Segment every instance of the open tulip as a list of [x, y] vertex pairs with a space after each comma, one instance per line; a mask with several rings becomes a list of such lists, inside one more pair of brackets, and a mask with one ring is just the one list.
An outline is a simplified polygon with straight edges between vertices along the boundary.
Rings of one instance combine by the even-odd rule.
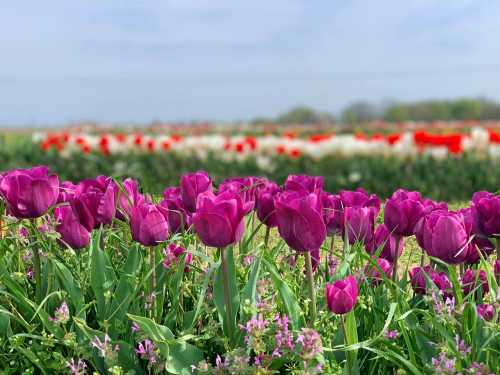
[[351, 275], [344, 279], [335, 281], [333, 284], [327, 283], [326, 286], [326, 299], [329, 310], [336, 314], [345, 314], [351, 311], [356, 303], [358, 295], [358, 286], [355, 278]]
[[390, 262], [394, 262], [394, 260], [402, 254], [404, 246], [404, 238], [400, 238], [399, 245], [396, 236], [389, 232], [385, 224], [380, 224], [375, 230], [374, 237], [374, 241], [367, 243], [366, 249], [368, 253], [373, 254], [381, 247], [383, 247], [380, 253], [380, 258], [386, 259]]
[[8, 214], [20, 218], [36, 218], [44, 215], [48, 210], [52, 206], [56, 203], [59, 193], [59, 178], [55, 175], [49, 175], [48, 167], [42, 166], [29, 169], [19, 169], [10, 171], [0, 175], [0, 195], [6, 202]]
[[277, 227], [277, 222], [275, 210], [274, 199], [275, 197], [281, 190], [278, 185], [273, 182], [265, 182], [262, 187], [260, 187], [258, 191], [257, 196], [255, 203], [257, 216], [261, 222], [265, 224], [268, 227]]
[[240, 195], [232, 191], [226, 191], [216, 195], [210, 192], [203, 193], [198, 198], [196, 211], [193, 215], [192, 220], [196, 232], [205, 245], [218, 248], [223, 248], [239, 241], [244, 233], [244, 217], [252, 210], [253, 202], [244, 203]]
[[182, 175], [180, 181], [180, 185], [181, 195], [184, 206], [188, 211], [192, 213], [196, 210], [197, 203], [197, 199], [200, 194], [206, 192], [212, 192], [212, 182], [206, 171], [199, 171], [198, 172], [187, 174]]
[[133, 206], [139, 205], [143, 203], [151, 203], [150, 198], [141, 194], [139, 191], [139, 186], [137, 181], [131, 178], [127, 178], [122, 182], [123, 190], [117, 188], [118, 193], [116, 217], [121, 220], [125, 220], [126, 217], [129, 217]]
[[304, 192], [289, 191], [285, 191], [275, 196], [276, 218], [280, 235], [291, 248], [300, 252], [308, 252], [314, 250], [319, 249], [326, 237], [326, 228], [322, 216], [321, 203], [318, 196], [313, 193], [309, 194]]
[[286, 180], [284, 184], [284, 190], [301, 192], [310, 193], [319, 193], [323, 190], [324, 182], [324, 178], [321, 176], [295, 175], [289, 175]]
[[54, 210], [54, 215], [57, 221], [56, 230], [61, 236], [61, 240], [74, 249], [80, 249], [86, 247], [90, 241], [90, 232], [79, 221], [78, 217], [74, 212], [71, 206], [67, 205], [58, 207]]
[[416, 192], [409, 192], [399, 188], [386, 203], [384, 209], [384, 223], [390, 232], [397, 236], [409, 236], [413, 235], [415, 226], [425, 212], [420, 193]]
[[145, 246], [149, 247], [154, 246], [168, 238], [168, 225], [167, 220], [163, 212], [155, 205], [147, 203], [144, 203], [139, 205], [132, 207], [130, 218], [130, 227], [133, 240], [138, 242]]
[[170, 187], [165, 190], [163, 194], [165, 198], [160, 202], [159, 206], [166, 209], [167, 213], [166, 213], [168, 221], [169, 229], [170, 233], [179, 233], [189, 228], [191, 224], [191, 215], [184, 207], [181, 195], [180, 188], [176, 187]]

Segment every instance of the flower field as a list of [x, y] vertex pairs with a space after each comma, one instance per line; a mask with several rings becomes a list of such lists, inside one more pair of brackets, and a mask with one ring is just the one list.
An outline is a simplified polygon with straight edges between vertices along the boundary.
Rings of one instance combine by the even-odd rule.
[[[495, 138], [485, 132], [456, 141], [433, 140], [441, 145], [416, 144], [416, 138], [402, 148], [408, 155], [389, 155], [406, 137], [351, 141], [370, 144], [360, 152], [387, 158], [386, 165], [408, 157], [448, 168], [463, 183], [464, 173], [453, 161], [473, 170], [477, 186], [467, 181], [467, 190], [474, 189], [463, 204], [428, 199], [423, 193], [399, 188], [383, 194], [387, 200], [361, 189], [331, 189], [330, 176], [284, 175], [279, 184], [265, 177], [217, 178], [205, 172], [176, 168], [180, 179], [160, 188], [146, 179], [143, 185], [157, 189], [148, 191], [135, 179], [103, 176], [70, 181], [42, 166], [7, 170], [0, 174], [0, 370], [5, 374], [35, 373], [48, 374], [289, 374], [500, 374], [500, 287], [500, 199], [495, 171]], [[93, 171], [86, 165], [132, 158], [142, 161], [154, 176], [155, 167], [149, 159], [157, 160], [158, 168], [174, 170], [159, 154], [159, 138], [155, 138], [155, 150], [139, 149], [127, 136], [124, 141], [108, 135], [107, 152], [101, 144], [103, 135], [84, 138], [93, 148], [87, 155], [78, 140], [70, 135], [60, 150], [24, 151], [19, 147], [18, 160], [49, 159], [64, 172], [78, 159], [84, 174]], [[284, 147], [300, 147], [301, 155], [271, 155], [277, 163], [309, 163], [317, 165], [331, 160], [336, 136], [322, 140], [288, 140]], [[214, 159], [212, 146], [182, 137], [167, 152], [208, 152], [193, 158], [193, 166], [204, 158], [222, 168], [234, 165], [229, 175], [252, 168], [248, 159], [235, 164], [239, 151], [231, 152], [227, 165]], [[251, 159], [276, 149], [279, 144], [256, 139], [255, 149], [245, 140], [243, 153], [256, 153]], [[437, 147], [457, 156], [420, 155]], [[440, 195], [429, 179], [422, 190]], [[230, 148], [242, 141], [236, 136], [229, 141]], [[215, 147], [226, 147], [217, 140]]]

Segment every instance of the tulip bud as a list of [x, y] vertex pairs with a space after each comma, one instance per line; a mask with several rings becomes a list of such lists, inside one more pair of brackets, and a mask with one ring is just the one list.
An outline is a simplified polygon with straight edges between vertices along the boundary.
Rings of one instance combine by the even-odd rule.
[[409, 192], [399, 188], [387, 201], [384, 208], [384, 223], [389, 231], [395, 235], [400, 236], [409, 236], [413, 235], [415, 226], [420, 219], [425, 214], [424, 207], [421, 201], [420, 193], [416, 192]]
[[482, 291], [483, 295], [489, 292], [489, 286], [486, 273], [484, 270], [479, 270], [479, 275], [474, 269], [468, 268], [464, 273], [462, 277], [462, 286], [464, 294], [466, 295], [475, 290], [477, 285], [476, 282], [476, 277], [478, 278], [478, 282], [481, 283]]
[[482, 234], [487, 237], [491, 237], [500, 238], [500, 196], [484, 191], [474, 193], [472, 200], [472, 210], [477, 227]]
[[263, 186], [259, 188], [257, 195], [256, 204], [256, 210], [257, 216], [262, 223], [271, 228], [277, 226], [277, 222], [275, 210], [274, 200], [275, 196], [282, 190], [273, 182], [266, 182]]
[[476, 306], [476, 310], [479, 317], [486, 321], [490, 321], [493, 319], [494, 313], [494, 306], [489, 304], [480, 304]]
[[58, 224], [56, 226], [56, 230], [61, 236], [62, 241], [74, 249], [80, 249], [86, 247], [90, 241], [90, 233], [79, 221], [71, 206], [68, 205], [64, 206], [56, 207], [54, 211], [54, 215]]
[[[378, 249], [383, 245], [383, 248], [379, 255], [381, 259], [382, 258], [386, 259], [390, 262], [394, 262], [396, 255], [397, 239], [394, 235], [390, 233], [385, 224], [380, 224], [376, 229], [374, 235], [374, 241], [370, 243], [367, 243], [366, 249], [369, 254], [375, 254]], [[402, 237], [399, 242], [399, 246], [397, 250], [398, 258], [402, 254], [404, 246], [404, 238]]]
[[186, 210], [192, 213], [196, 210], [197, 203], [197, 199], [200, 194], [206, 192], [212, 192], [212, 182], [206, 171], [199, 171], [198, 172], [182, 175], [180, 182], [181, 195], [184, 206]]
[[289, 175], [286, 180], [284, 184], [284, 190], [301, 192], [308, 193], [314, 193], [318, 194], [323, 190], [324, 182], [324, 178], [321, 176], [295, 175]]
[[[372, 279], [372, 284], [376, 285], [380, 283], [382, 279], [382, 277], [377, 267], [369, 264], [365, 268], [365, 272], [366, 276]], [[381, 270], [388, 278], [392, 278], [392, 267], [391, 263], [387, 260], [383, 258], [377, 258], [376, 263]]]
[[179, 233], [189, 228], [191, 224], [191, 217], [190, 213], [186, 210], [183, 204], [180, 188], [176, 187], [170, 187], [165, 190], [163, 194], [165, 199], [161, 201], [159, 205], [167, 210], [167, 219], [169, 227], [169, 231], [172, 233]]
[[154, 246], [168, 238], [168, 224], [165, 216], [157, 206], [147, 203], [143, 203], [143, 204], [133, 207], [131, 211], [130, 220], [130, 227], [133, 240], [138, 242], [145, 246]]
[[335, 281], [333, 284], [327, 283], [326, 286], [326, 297], [329, 310], [336, 314], [344, 314], [351, 311], [356, 303], [358, 295], [358, 286], [355, 278], [351, 275], [344, 279]]

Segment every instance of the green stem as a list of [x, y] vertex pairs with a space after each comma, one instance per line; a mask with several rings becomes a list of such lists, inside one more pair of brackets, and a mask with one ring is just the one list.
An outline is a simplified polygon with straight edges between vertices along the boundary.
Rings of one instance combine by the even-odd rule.
[[496, 250], [497, 260], [500, 260], [500, 236], [496, 238]]
[[[352, 375], [352, 368], [351, 357], [350, 353], [346, 350], [345, 352], [346, 360], [346, 365], [347, 373], [348, 375]], [[343, 314], [341, 316], [344, 339], [345, 346], [348, 346], [347, 329], [346, 330], [345, 318]]]
[[149, 251], [149, 256], [150, 266], [152, 270], [151, 279], [151, 290], [150, 294], [151, 302], [151, 309], [153, 321], [155, 319], [156, 311], [156, 259], [155, 261], [156, 249], [154, 248], [150, 248]]
[[315, 322], [317, 313], [316, 310], [316, 299], [314, 287], [314, 279], [313, 275], [312, 266], [311, 256], [310, 252], [306, 252], [305, 255], [306, 270], [306, 274], [310, 303], [309, 313], [310, 315], [310, 322], [313, 327]]
[[230, 299], [229, 282], [229, 277], [227, 261], [227, 253], [223, 248], [219, 249], [221, 259], [223, 275], [223, 281], [224, 301], [226, 309], [226, 313], [227, 331], [229, 339], [231, 343], [233, 339], [232, 324], [232, 319], [233, 315], [231, 303]]
[[265, 247], [267, 250], [269, 240], [270, 232], [271, 227], [270, 229], [270, 227], [266, 226], [265, 239], [264, 237]]
[[397, 282], [398, 278], [398, 277], [397, 273], [398, 269], [399, 249], [401, 238], [402, 237], [398, 236], [396, 238], [396, 248], [395, 257], [393, 265], [393, 271], [392, 278], [393, 282]]
[[37, 304], [41, 303], [42, 299], [41, 273], [41, 264], [40, 257], [38, 249], [35, 244], [32, 249], [33, 251], [33, 263], [34, 267], [35, 285], [35, 300]]

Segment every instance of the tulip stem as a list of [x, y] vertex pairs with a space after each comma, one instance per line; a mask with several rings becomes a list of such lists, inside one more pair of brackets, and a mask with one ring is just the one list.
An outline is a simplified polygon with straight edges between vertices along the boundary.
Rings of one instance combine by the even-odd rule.
[[34, 268], [35, 284], [35, 294], [36, 298], [35, 300], [37, 304], [41, 303], [42, 298], [41, 293], [42, 293], [41, 284], [41, 266], [40, 255], [38, 249], [35, 244], [35, 246], [33, 246], [33, 264]]
[[393, 282], [397, 282], [398, 278], [397, 272], [398, 270], [397, 266], [398, 266], [399, 253], [399, 249], [401, 238], [401, 236], [397, 236], [396, 239], [396, 248], [394, 261], [393, 266], [392, 280]]
[[334, 249], [335, 235], [332, 235], [330, 244], [329, 255], [333, 255]]
[[[346, 360], [346, 365], [347, 373], [348, 375], [352, 375], [352, 368], [351, 357], [350, 353], [346, 350], [345, 352]], [[344, 338], [344, 342], [347, 347], [348, 344], [348, 340], [345, 319], [344, 315], [341, 315], [342, 326]]]
[[224, 249], [220, 249], [220, 253], [223, 275], [223, 281], [224, 299], [226, 310], [227, 333], [229, 337], [231, 343], [233, 339], [232, 324], [232, 319], [233, 315], [231, 303], [230, 299], [229, 282], [229, 277], [227, 261], [227, 253]]
[[267, 250], [268, 242], [269, 242], [270, 230], [271, 228], [268, 226], [266, 226], [265, 239], [264, 237], [265, 247]]
[[496, 252], [497, 258], [495, 259], [500, 260], [500, 237], [497, 237], [496, 240]]
[[155, 261], [156, 249], [154, 248], [150, 248], [149, 256], [150, 266], [152, 270], [151, 279], [151, 290], [150, 294], [151, 302], [151, 308], [152, 316], [153, 320], [154, 320], [156, 313], [156, 300], [155, 296], [156, 292], [156, 259]]
[[310, 322], [313, 327], [315, 322], [317, 313], [316, 310], [316, 299], [314, 287], [314, 280], [313, 276], [311, 256], [310, 252], [306, 252], [305, 255], [306, 270], [306, 274], [310, 303], [309, 311], [310, 317]]

